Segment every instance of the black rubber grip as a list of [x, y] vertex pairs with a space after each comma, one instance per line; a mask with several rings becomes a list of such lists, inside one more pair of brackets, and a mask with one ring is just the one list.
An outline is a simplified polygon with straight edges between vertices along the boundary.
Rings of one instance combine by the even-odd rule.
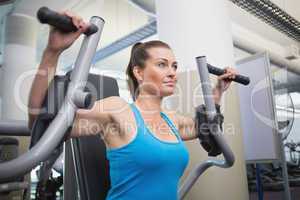
[[[48, 24], [53, 26], [57, 28], [63, 32], [75, 32], [78, 30], [76, 26], [73, 23], [71, 18], [67, 16], [59, 14], [59, 13], [52, 10], [46, 7], [42, 7], [38, 10], [37, 15], [37, 17], [41, 23]], [[97, 32], [98, 31], [98, 27], [93, 24], [92, 23], [84, 33], [87, 36]]]
[[[222, 75], [226, 72], [224, 71], [226, 70], [218, 68], [213, 66], [209, 64], [207, 64], [208, 69], [209, 73], [211, 73], [218, 76]], [[241, 84], [246, 85], [248, 85], [250, 82], [250, 78], [242, 75], [236, 75], [235, 79], [232, 81], [234, 81]]]

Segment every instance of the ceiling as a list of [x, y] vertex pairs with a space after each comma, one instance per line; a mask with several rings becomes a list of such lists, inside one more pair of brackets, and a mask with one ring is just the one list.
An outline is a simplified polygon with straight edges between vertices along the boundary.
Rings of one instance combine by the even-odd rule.
[[[268, 40], [273, 42], [279, 45], [284, 47], [288, 46], [292, 44], [300, 47], [298, 42], [290, 38], [266, 24], [252, 15], [241, 9], [229, 1], [228, 2], [229, 11], [232, 22], [241, 26]], [[105, 69], [108, 68], [112, 68], [115, 70], [125, 70], [125, 64], [124, 60], [128, 60], [128, 57], [123, 57], [128, 54], [129, 50], [124, 50], [124, 52], [120, 52], [114, 55], [99, 62], [96, 66], [100, 66]], [[274, 2], [278, 4], [281, 8], [286, 10], [294, 17], [300, 21], [300, 12], [296, 11], [299, 10], [294, 8], [300, 8], [300, 1], [296, 0], [274, 0]], [[155, 10], [154, 4], [155, 0], [129, 0], [129, 2], [138, 2], [139, 5], [143, 5], [145, 2], [145, 7], [149, 10]], [[237, 50], [235, 54], [238, 59], [244, 56], [249, 55]], [[115, 63], [119, 60], [120, 64]]]
[[[51, 1], [46, 1], [48, 6], [56, 10], [61, 10], [68, 9], [78, 13], [87, 20], [91, 14], [96, 14], [102, 16], [106, 21], [104, 31], [101, 40], [101, 45], [102, 47], [147, 23], [149, 18], [144, 11], [135, 5], [142, 5], [149, 12], [155, 11], [155, 0], [53, 0]], [[281, 45], [286, 46], [292, 44], [299, 44], [264, 23], [245, 11], [241, 9], [229, 1], [228, 2], [229, 11], [232, 21], [260, 35]], [[15, 9], [15, 12], [23, 13], [29, 15], [34, 16], [38, 8], [45, 4], [45, 1], [35, 0], [21, 0], [14, 5]], [[300, 11], [299, 13], [300, 4], [300, 0], [273, 0], [278, 6], [285, 10], [291, 15], [300, 21]], [[79, 42], [73, 46], [75, 50], [71, 50], [65, 53], [64, 58], [61, 62], [62, 65], [69, 65], [74, 58], [76, 57], [77, 51], [81, 43]], [[45, 39], [47, 36], [47, 26], [40, 26], [38, 42], [38, 49], [43, 49], [47, 41]], [[0, 23], [3, 20], [8, 11], [12, 9], [12, 4], [0, 6]], [[115, 70], [122, 70], [118, 65], [114, 65]], [[40, 54], [38, 54], [37, 61], [40, 57]], [[3, 40], [0, 39], [1, 44]], [[37, 52], [42, 52], [38, 50]]]
[[[4, 17], [13, 7], [15, 12], [23, 13], [27, 15], [35, 16], [36, 10], [47, 2], [47, 6], [56, 10], [63, 10], [67, 9], [80, 14], [86, 21], [93, 15], [99, 15], [104, 18], [106, 22], [99, 46], [98, 48], [101, 48], [109, 44], [127, 34], [139, 28], [149, 22], [149, 18], [148, 14], [155, 11], [155, 0], [54, 0], [50, 1], [30, 0], [20, 0], [17, 4], [0, 6], [0, 18], [2, 23], [4, 21]], [[241, 9], [229, 1], [227, 1], [230, 15], [232, 22], [242, 26], [247, 29], [252, 31], [261, 36], [282, 46], [287, 46], [291, 44], [298, 45], [300, 44], [284, 35], [245, 11]], [[124, 72], [129, 58], [129, 49], [125, 49], [97, 63], [95, 66], [103, 70], [119, 71], [122, 73]], [[300, 0], [274, 0], [272, 1], [291, 15], [300, 21]], [[64, 54], [60, 60], [60, 66], [69, 66], [74, 63], [82, 40], [78, 40], [71, 48], [64, 52]], [[43, 50], [47, 42], [48, 26], [44, 25], [39, 26], [37, 48], [37, 62], [39, 61]], [[235, 57], [238, 59], [249, 55], [236, 49], [235, 52]], [[146, 12], [137, 5], [143, 5], [143, 8], [146, 8]], [[3, 41], [0, 36], [0, 47]], [[154, 34], [150, 39], [157, 38]]]

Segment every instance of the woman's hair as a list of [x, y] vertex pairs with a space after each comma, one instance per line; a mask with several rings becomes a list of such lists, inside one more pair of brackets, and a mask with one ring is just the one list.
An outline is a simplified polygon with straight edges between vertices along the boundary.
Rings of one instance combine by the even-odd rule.
[[138, 88], [139, 86], [138, 80], [136, 78], [133, 72], [133, 68], [136, 66], [142, 68], [142, 70], [145, 66], [145, 62], [149, 57], [148, 50], [151, 48], [159, 47], [163, 47], [169, 49], [171, 49], [169, 45], [161, 41], [157, 40], [153, 40], [143, 43], [139, 42], [133, 45], [133, 46], [131, 50], [131, 54], [128, 66], [127, 65], [126, 73], [128, 77], [127, 82], [130, 92], [132, 96], [133, 100], [135, 100], [139, 94]]

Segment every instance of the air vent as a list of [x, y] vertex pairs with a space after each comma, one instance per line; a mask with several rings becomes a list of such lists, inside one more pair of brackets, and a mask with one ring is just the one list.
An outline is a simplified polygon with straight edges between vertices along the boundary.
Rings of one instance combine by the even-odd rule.
[[243, 9], [251, 13], [268, 24], [285, 34], [290, 37], [298, 41], [300, 41], [300, 23], [294, 18], [287, 13], [269, 0], [229, 0], [232, 2]]

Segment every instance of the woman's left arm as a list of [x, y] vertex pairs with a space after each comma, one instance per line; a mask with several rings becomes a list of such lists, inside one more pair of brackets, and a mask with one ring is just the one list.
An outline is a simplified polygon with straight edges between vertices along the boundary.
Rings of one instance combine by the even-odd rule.
[[[227, 67], [224, 74], [218, 77], [218, 80], [216, 85], [213, 89], [213, 94], [214, 100], [216, 104], [220, 105], [221, 99], [223, 94], [229, 87], [233, 79], [235, 79], [237, 72], [234, 68]], [[176, 116], [179, 132], [181, 137], [183, 141], [196, 139], [198, 138], [198, 134], [195, 130], [195, 122], [194, 118], [186, 116], [180, 114], [176, 114]]]

